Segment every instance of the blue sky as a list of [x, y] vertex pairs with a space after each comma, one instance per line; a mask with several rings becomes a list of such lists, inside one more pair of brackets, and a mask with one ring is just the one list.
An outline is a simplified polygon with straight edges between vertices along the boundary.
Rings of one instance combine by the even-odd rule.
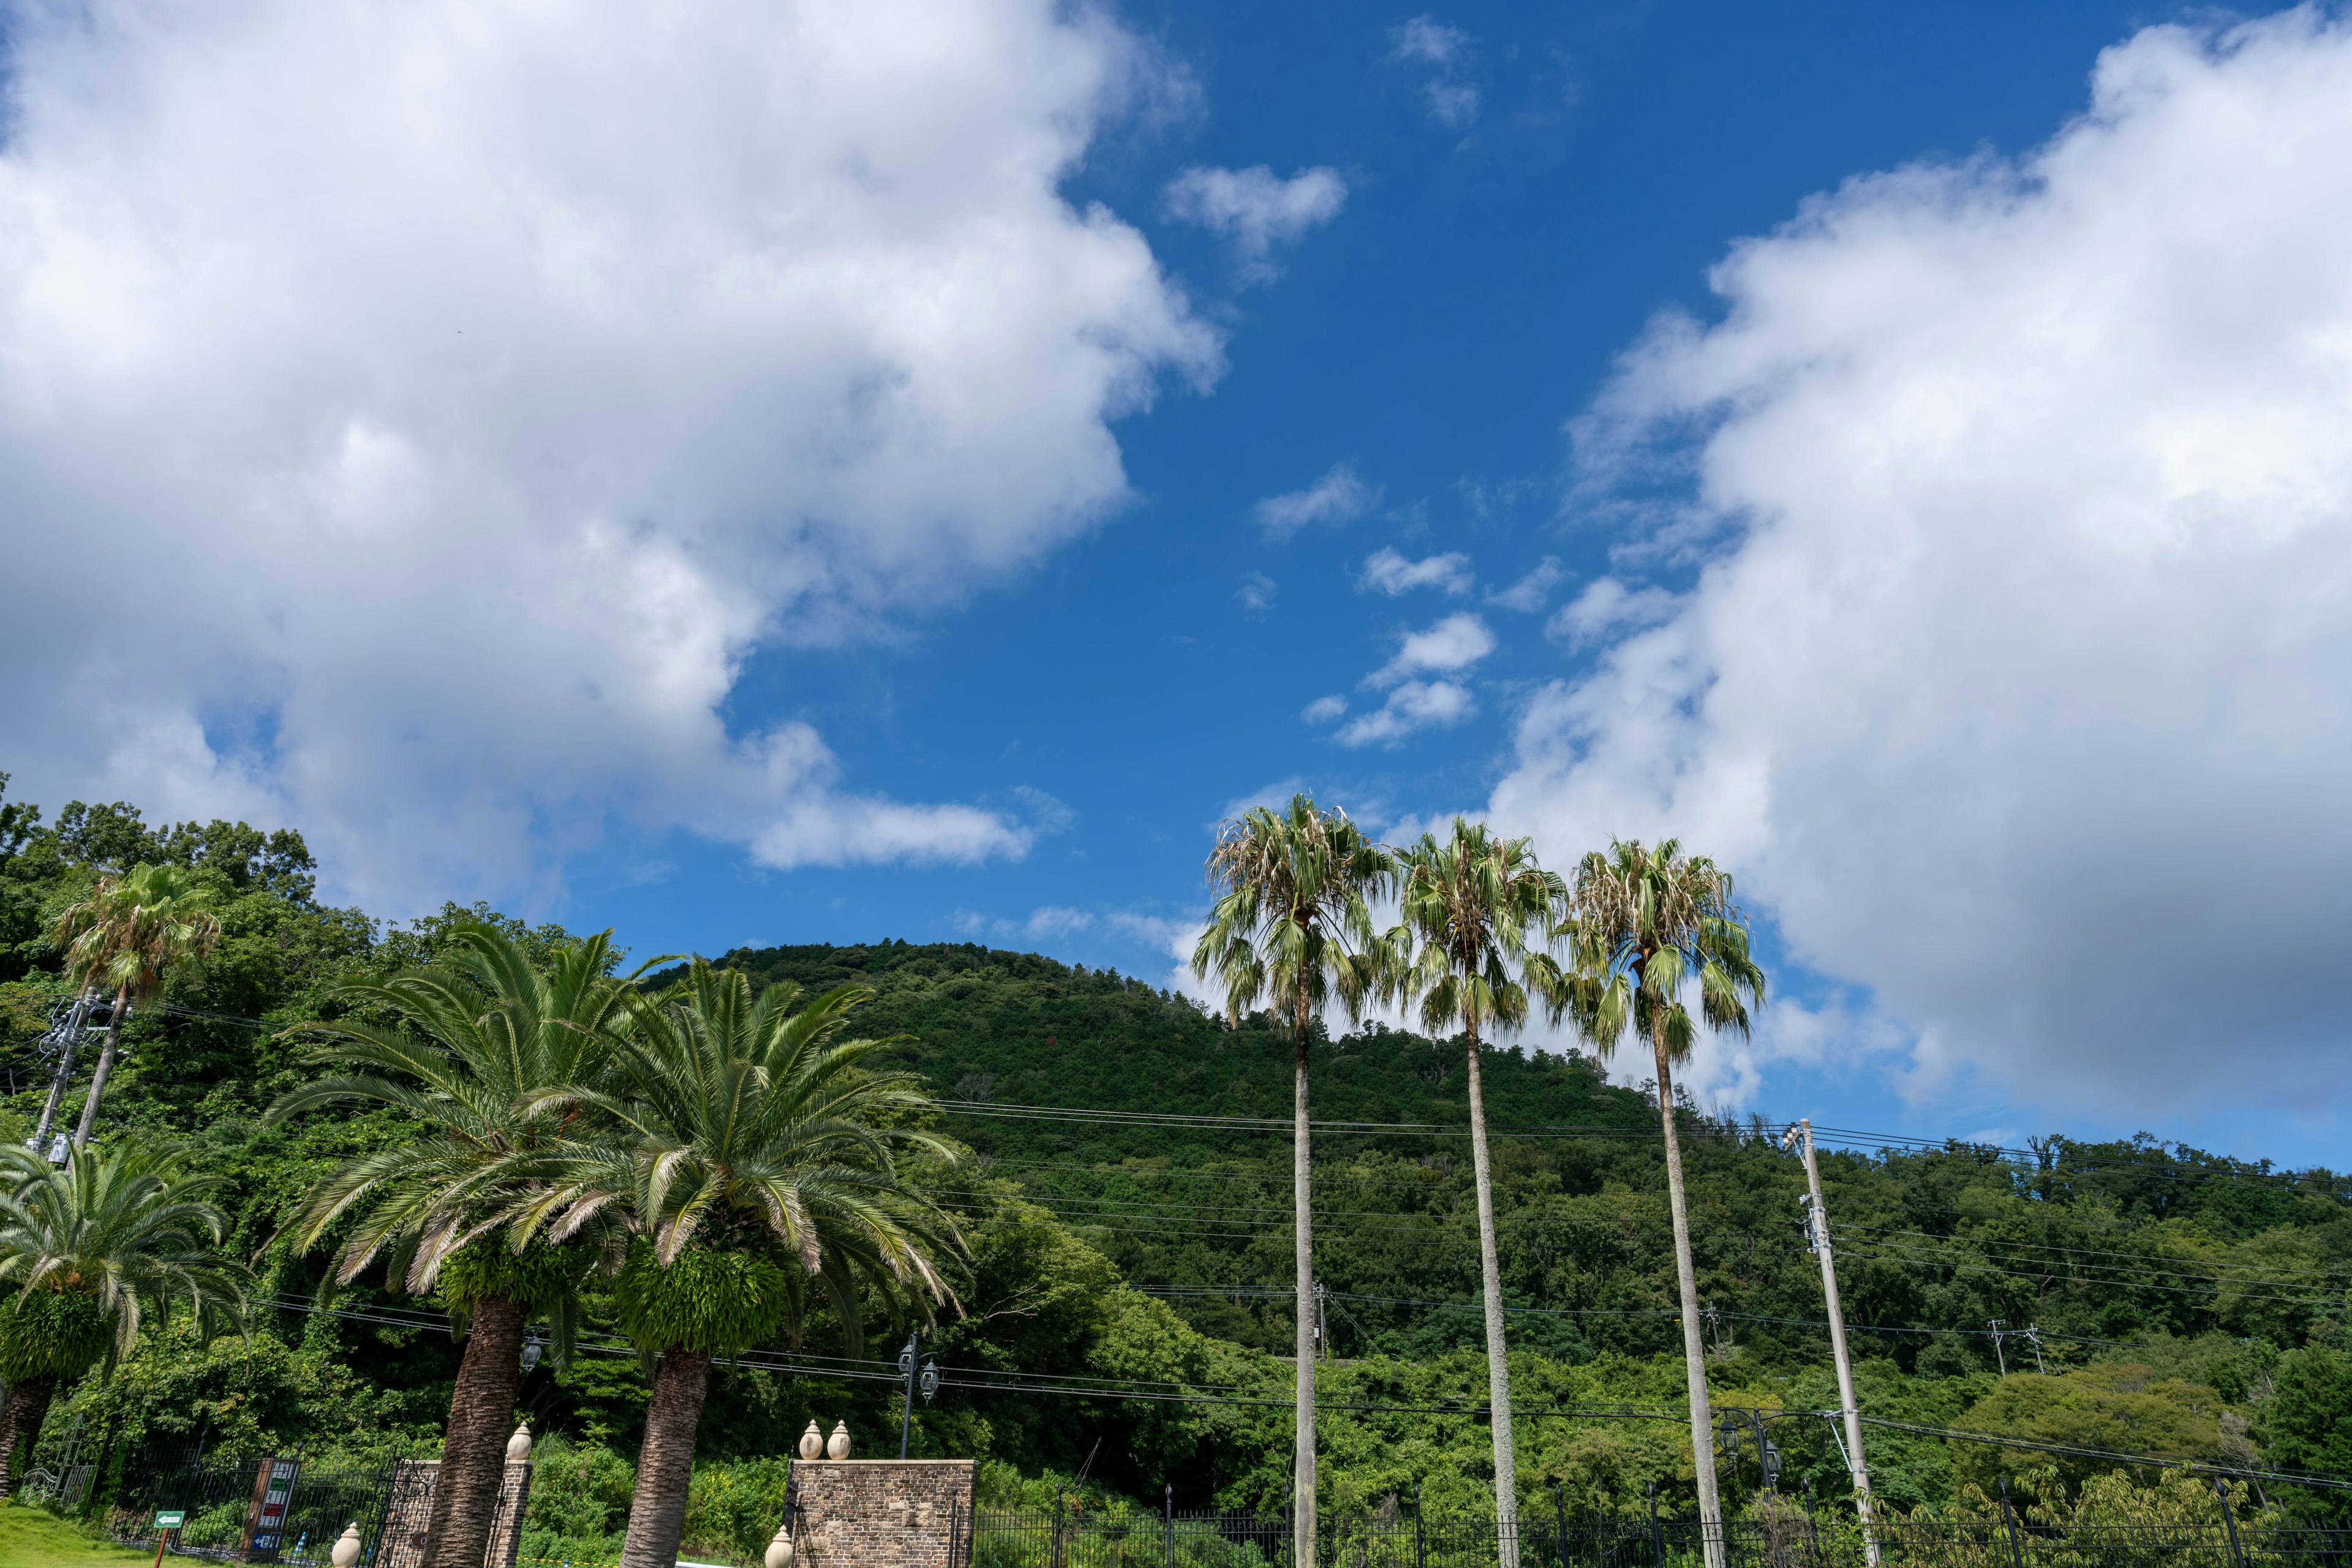
[[1237, 803], [1306, 786], [1389, 833], [1468, 810], [1532, 834], [1555, 865], [1617, 833], [1677, 832], [1738, 868], [1787, 999], [1745, 1051], [1710, 1051], [1695, 1076], [1720, 1102], [1844, 1125], [1956, 1134], [2161, 1132], [2291, 1161], [2332, 1160], [2345, 1009], [2316, 933], [2217, 965], [2234, 934], [2328, 929], [2352, 841], [2315, 808], [2342, 752], [2346, 300], [2305, 258], [2352, 229], [2345, 29], [2310, 11], [2251, 21], [2106, 5], [1353, 8], [923, 6], [887, 21], [809, 5], [786, 25], [722, 7], [703, 36], [599, 25], [555, 50], [504, 6], [438, 100], [380, 68], [368, 40], [407, 25], [361, 6], [324, 29], [257, 2], [175, 39], [105, 5], [89, 34], [20, 36], [5, 204], [45, 216], [4, 258], [13, 511], [31, 566], [81, 528], [120, 528], [138, 603], [201, 602], [148, 641], [77, 640], [105, 603], [69, 589], [0, 647], [16, 670], [17, 790], [299, 822], [325, 850], [335, 891], [391, 911], [478, 896], [652, 950], [885, 938], [983, 941], [1169, 980], [1212, 824]]

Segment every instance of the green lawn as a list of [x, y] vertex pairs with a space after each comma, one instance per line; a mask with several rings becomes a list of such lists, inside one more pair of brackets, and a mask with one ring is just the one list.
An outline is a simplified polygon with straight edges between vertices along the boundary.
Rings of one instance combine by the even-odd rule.
[[0, 1505], [0, 1568], [131, 1568], [132, 1564], [152, 1562], [152, 1552], [130, 1551], [94, 1539], [75, 1525], [32, 1508]]

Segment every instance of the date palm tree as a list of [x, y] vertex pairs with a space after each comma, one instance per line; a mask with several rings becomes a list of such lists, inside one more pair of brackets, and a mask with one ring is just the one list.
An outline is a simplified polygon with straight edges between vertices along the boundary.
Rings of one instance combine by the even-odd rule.
[[1193, 973], [1223, 989], [1229, 1025], [1263, 1002], [1291, 1029], [1294, 1049], [1294, 1210], [1296, 1282], [1296, 1384], [1295, 1530], [1301, 1540], [1313, 1541], [1317, 1494], [1314, 1367], [1315, 1310], [1310, 1190], [1309, 1048], [1315, 1024], [1334, 1002], [1354, 1021], [1379, 990], [1387, 959], [1370, 914], [1370, 901], [1393, 886], [1394, 856], [1362, 834], [1340, 810], [1321, 810], [1302, 792], [1281, 813], [1261, 805], [1221, 826], [1205, 870], [1217, 897], [1192, 958]]
[[[66, 974], [80, 988], [84, 1003], [104, 989], [115, 994], [104, 1045], [71, 1143], [76, 1151], [87, 1146], [104, 1090], [119, 1055], [121, 1031], [132, 1005], [151, 1000], [161, 989], [166, 972], [177, 964], [207, 956], [222, 934], [212, 889], [184, 867], [140, 864], [125, 874], [105, 874], [89, 895], [63, 910], [55, 923], [51, 940], [66, 950]], [[54, 1091], [35, 1139], [45, 1145], [58, 1093]], [[68, 1060], [58, 1088], [72, 1068]]]
[[1724, 1550], [1698, 1304], [1676, 1122], [1673, 1066], [1689, 1058], [1697, 1024], [1681, 1000], [1689, 983], [1697, 983], [1701, 1019], [1711, 1028], [1748, 1033], [1751, 1008], [1765, 1003], [1766, 976], [1750, 956], [1748, 930], [1733, 899], [1732, 879], [1705, 858], [1684, 856], [1678, 840], [1667, 839], [1646, 850], [1639, 842], [1613, 841], [1608, 851], [1588, 853], [1578, 868], [1572, 896], [1577, 1021], [1580, 1031], [1604, 1055], [1612, 1054], [1629, 1029], [1646, 1039], [1654, 1052], [1677, 1273], [1698, 1497], [1708, 1568], [1719, 1568]]
[[559, 1363], [569, 1355], [575, 1287], [595, 1260], [587, 1250], [509, 1247], [500, 1219], [530, 1179], [522, 1157], [541, 1155], [560, 1140], [561, 1121], [529, 1097], [541, 1090], [593, 1081], [607, 1068], [614, 1026], [625, 1016], [629, 986], [608, 973], [616, 960], [608, 931], [559, 950], [542, 971], [512, 936], [487, 922], [462, 922], [452, 929], [452, 950], [442, 962], [381, 979], [352, 982], [330, 993], [345, 1014], [297, 1026], [288, 1033], [317, 1037], [309, 1059], [345, 1069], [285, 1094], [267, 1112], [270, 1125], [310, 1110], [362, 1100], [404, 1110], [421, 1123], [418, 1137], [350, 1160], [315, 1184], [289, 1226], [294, 1243], [307, 1251], [341, 1223], [352, 1222], [334, 1256], [331, 1281], [347, 1284], [381, 1256], [395, 1288], [439, 1291], [466, 1337], [426, 1535], [422, 1568], [480, 1568], [504, 1475], [504, 1447], [511, 1431], [525, 1324], [534, 1317], [554, 1320]]
[[1479, 1056], [1484, 1039], [1526, 1024], [1532, 996], [1557, 1020], [1570, 997], [1567, 983], [1549, 951], [1568, 895], [1561, 878], [1539, 868], [1528, 838], [1502, 838], [1482, 825], [1456, 816], [1444, 842], [1429, 834], [1401, 853], [1400, 925], [1390, 940], [1391, 951], [1402, 959], [1390, 984], [1409, 1002], [1416, 1000], [1422, 1024], [1433, 1037], [1458, 1029], [1465, 1044], [1480, 1248], [1500, 1559], [1504, 1568], [1517, 1568], [1514, 1436], [1490, 1161]]
[[9, 1385], [5, 1413], [0, 1415], [0, 1500], [16, 1485], [19, 1447], [28, 1458], [59, 1384], [100, 1365], [109, 1371], [133, 1345], [143, 1320], [165, 1322], [182, 1303], [194, 1314], [203, 1339], [242, 1318], [244, 1269], [216, 1251], [229, 1229], [228, 1219], [208, 1198], [221, 1178], [191, 1174], [161, 1146], [126, 1138], [104, 1151], [76, 1150], [61, 1168], [22, 1148], [0, 1148], [0, 1378]]
[[854, 1354], [862, 1350], [863, 1294], [930, 1316], [933, 1304], [955, 1300], [940, 1263], [964, 1251], [953, 1222], [906, 1184], [897, 1163], [908, 1151], [952, 1162], [953, 1147], [906, 1122], [936, 1108], [913, 1073], [871, 1070], [866, 1059], [895, 1040], [842, 1037], [872, 991], [843, 985], [803, 1004], [798, 984], [779, 983], [755, 997], [746, 976], [696, 960], [687, 978], [662, 999], [637, 1002], [615, 1051], [611, 1079], [539, 1093], [536, 1107], [571, 1119], [575, 1130], [543, 1169], [545, 1181], [509, 1210], [511, 1246], [543, 1234], [560, 1241], [617, 1219], [633, 1238], [615, 1289], [622, 1329], [645, 1355], [657, 1358], [621, 1568], [668, 1568], [677, 1553], [698, 1423], [713, 1357], [796, 1332], [814, 1306], [831, 1306]]

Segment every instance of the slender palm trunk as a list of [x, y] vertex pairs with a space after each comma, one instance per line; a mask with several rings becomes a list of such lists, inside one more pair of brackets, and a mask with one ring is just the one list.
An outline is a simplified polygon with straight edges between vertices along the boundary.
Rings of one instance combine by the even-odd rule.
[[1312, 1563], [1316, 1519], [1317, 1482], [1315, 1378], [1316, 1353], [1314, 1275], [1311, 1249], [1309, 1075], [1310, 1019], [1303, 1008], [1296, 1024], [1294, 1081], [1294, 1184], [1296, 1277], [1296, 1435], [1294, 1526], [1296, 1533], [1295, 1563]]
[[707, 1393], [710, 1356], [672, 1349], [662, 1353], [649, 1404], [621, 1568], [673, 1568], [682, 1534], [697, 1431]]
[[1706, 1386], [1705, 1356], [1672, 1083], [1663, 1016], [1654, 1024], [1654, 1039], [1686, 1369], [1696, 1480], [1707, 1568], [1722, 1568], [1725, 1554], [1714, 1460], [1712, 1415]]
[[1493, 1195], [1493, 1183], [1483, 1101], [1479, 1038], [1474, 1023], [1467, 1030], [1468, 1089], [1480, 1243], [1485, 1322], [1489, 1376], [1490, 1419], [1495, 1470], [1500, 1568], [1517, 1568], [1518, 1562], [1514, 1436]]
[[19, 1446], [24, 1448], [24, 1468], [29, 1468], [33, 1450], [56, 1391], [56, 1380], [53, 1376], [26, 1379], [9, 1387], [4, 1412], [0, 1412], [0, 1500], [11, 1496], [23, 1472], [17, 1462]]
[[117, 1058], [121, 1028], [129, 1004], [128, 991], [118, 991], [104, 1044], [79, 1122], [72, 1147], [78, 1151], [85, 1147], [90, 1136], [100, 1102]]
[[525, 1312], [520, 1301], [486, 1296], [473, 1302], [470, 1329], [452, 1399], [446, 1436], [434, 1491], [422, 1568], [482, 1568], [505, 1470], [505, 1448], [513, 1426]]

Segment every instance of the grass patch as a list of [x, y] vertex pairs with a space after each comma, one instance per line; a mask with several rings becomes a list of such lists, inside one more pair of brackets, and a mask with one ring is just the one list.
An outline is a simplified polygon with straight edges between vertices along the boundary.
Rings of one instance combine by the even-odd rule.
[[152, 1552], [124, 1549], [86, 1532], [81, 1526], [37, 1509], [13, 1504], [0, 1507], [0, 1568], [124, 1568], [152, 1561]]

